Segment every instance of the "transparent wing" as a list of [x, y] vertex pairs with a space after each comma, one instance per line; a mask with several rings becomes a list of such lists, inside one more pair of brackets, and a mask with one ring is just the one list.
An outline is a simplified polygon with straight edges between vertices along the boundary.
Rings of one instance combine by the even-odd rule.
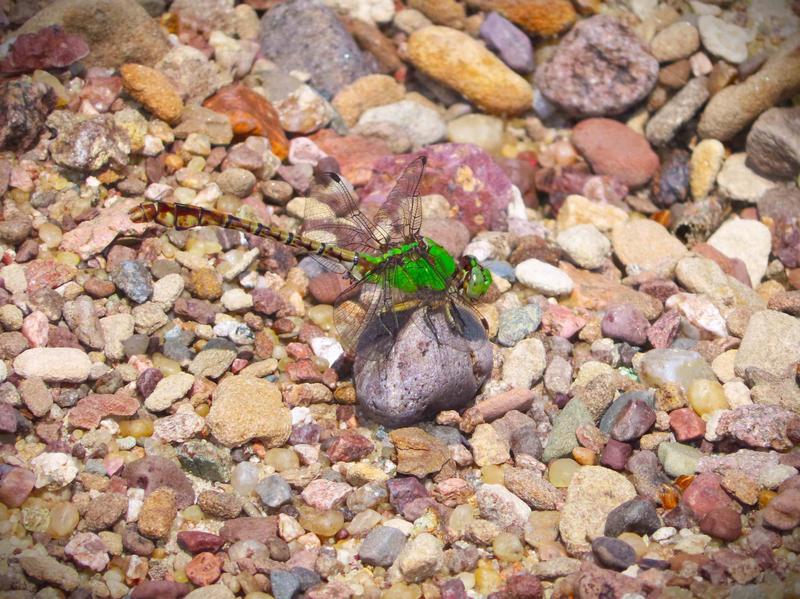
[[383, 231], [388, 233], [390, 242], [400, 242], [417, 237], [420, 229], [422, 217], [419, 189], [427, 160], [426, 156], [419, 156], [406, 167], [393, 188], [387, 196], [386, 200], [375, 216], [375, 222]]
[[315, 188], [306, 203], [301, 234], [320, 241], [331, 243], [350, 250], [374, 254], [380, 253], [382, 247], [388, 239], [387, 235], [383, 232], [360, 210], [354, 189], [348, 181], [336, 173], [326, 173], [327, 182]]

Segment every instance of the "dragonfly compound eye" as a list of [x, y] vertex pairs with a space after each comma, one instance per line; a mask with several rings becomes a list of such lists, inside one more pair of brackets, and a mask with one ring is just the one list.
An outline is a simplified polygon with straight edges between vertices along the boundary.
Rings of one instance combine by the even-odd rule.
[[490, 271], [480, 265], [474, 257], [466, 257], [469, 261], [468, 273], [464, 285], [467, 296], [471, 299], [478, 299], [486, 293], [491, 285], [492, 279]]

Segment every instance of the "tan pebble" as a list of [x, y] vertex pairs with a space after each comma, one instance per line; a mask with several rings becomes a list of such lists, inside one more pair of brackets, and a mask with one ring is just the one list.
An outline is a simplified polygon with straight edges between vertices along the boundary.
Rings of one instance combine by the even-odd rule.
[[495, 10], [513, 22], [532, 33], [544, 36], [551, 36], [559, 33], [571, 25], [576, 20], [576, 11], [569, 0], [470, 0], [469, 5], [475, 5], [482, 10], [487, 11]]
[[697, 127], [698, 134], [704, 138], [713, 138], [725, 141], [730, 139], [743, 129], [765, 110], [777, 104], [784, 97], [800, 88], [800, 41], [795, 37], [784, 44], [778, 52], [756, 73], [739, 84], [725, 88], [712, 97], [702, 114]]
[[695, 200], [703, 200], [713, 188], [718, 174], [724, 160], [725, 152], [724, 144], [715, 139], [707, 139], [699, 142], [693, 151], [690, 163], [690, 189]]
[[183, 101], [169, 78], [158, 70], [142, 65], [129, 63], [122, 66], [120, 72], [125, 90], [135, 99], [146, 107], [156, 117], [170, 123], [176, 122], [180, 117], [183, 110]]
[[332, 100], [332, 104], [349, 127], [355, 126], [360, 116], [367, 109], [388, 104], [402, 100], [405, 93], [404, 86], [390, 76], [379, 74], [372, 74], [360, 78], [345, 87], [336, 94]]
[[498, 58], [477, 41], [464, 33], [447, 27], [432, 26], [414, 32], [408, 39], [408, 55], [414, 65], [428, 75], [459, 92], [486, 112], [494, 114], [516, 114], [528, 110], [532, 103], [532, 89], [529, 83], [510, 69]]
[[142, 505], [138, 522], [139, 532], [146, 537], [155, 538], [164, 538], [168, 535], [173, 522], [177, 514], [175, 494], [172, 489], [164, 487], [156, 490], [146, 497]]

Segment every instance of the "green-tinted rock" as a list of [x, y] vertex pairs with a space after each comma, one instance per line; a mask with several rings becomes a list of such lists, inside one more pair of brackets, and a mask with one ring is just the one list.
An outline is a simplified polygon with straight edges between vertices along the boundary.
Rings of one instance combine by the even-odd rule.
[[679, 443], [675, 442], [666, 442], [660, 444], [658, 448], [658, 457], [664, 469], [668, 475], [675, 477], [694, 474], [697, 469], [698, 462], [702, 454], [697, 448]]
[[204, 479], [217, 482], [226, 482], [230, 481], [232, 462], [230, 450], [218, 447], [204, 440], [193, 440], [181, 445], [178, 449], [177, 456], [185, 470]]
[[548, 443], [543, 452], [542, 461], [546, 463], [557, 458], [569, 455], [574, 448], [578, 446], [575, 430], [582, 424], [594, 424], [594, 419], [583, 403], [579, 400], [574, 399], [569, 402], [553, 420], [553, 428], [549, 437]]

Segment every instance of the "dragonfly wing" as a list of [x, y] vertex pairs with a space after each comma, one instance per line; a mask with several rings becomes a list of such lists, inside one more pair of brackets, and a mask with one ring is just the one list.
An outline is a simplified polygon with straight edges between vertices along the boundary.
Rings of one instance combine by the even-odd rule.
[[327, 173], [327, 183], [316, 187], [306, 202], [303, 223], [301, 230], [303, 235], [359, 252], [378, 253], [385, 239], [380, 234], [374, 223], [360, 210], [354, 189], [348, 181], [336, 173]]
[[419, 234], [422, 218], [421, 203], [419, 193], [420, 182], [423, 176], [427, 159], [424, 155], [416, 158], [406, 167], [393, 188], [387, 196], [386, 200], [376, 215], [375, 220], [380, 227], [389, 232], [390, 240], [396, 242], [414, 238]]
[[362, 280], [343, 292], [337, 300], [334, 311], [334, 322], [340, 342], [345, 350], [353, 356], [357, 355], [368, 360], [378, 359], [386, 355], [391, 348], [398, 330], [390, 313], [387, 313], [387, 306], [392, 302], [385, 279], [378, 283]]

